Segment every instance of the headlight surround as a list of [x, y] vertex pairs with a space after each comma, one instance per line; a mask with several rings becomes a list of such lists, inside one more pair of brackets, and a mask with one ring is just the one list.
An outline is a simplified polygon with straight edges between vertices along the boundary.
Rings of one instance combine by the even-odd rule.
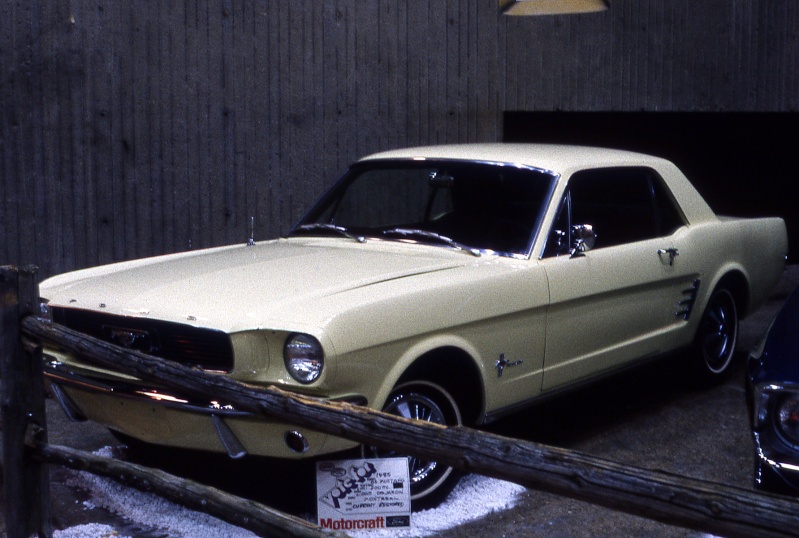
[[786, 394], [779, 399], [776, 407], [775, 420], [778, 432], [790, 443], [794, 445], [799, 445], [799, 394]]
[[324, 364], [324, 353], [321, 345], [317, 339], [310, 335], [298, 333], [289, 336], [286, 341], [284, 348], [284, 362], [287, 370], [293, 379], [303, 384], [309, 384], [314, 382], [320, 377]]

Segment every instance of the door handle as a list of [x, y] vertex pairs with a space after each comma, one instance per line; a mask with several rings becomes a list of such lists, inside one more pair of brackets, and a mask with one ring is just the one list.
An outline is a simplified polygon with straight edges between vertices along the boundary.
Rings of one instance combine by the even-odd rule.
[[658, 249], [657, 253], [661, 258], [665, 254], [669, 254], [669, 265], [673, 267], [674, 260], [679, 254], [678, 249], [673, 247], [665, 249]]

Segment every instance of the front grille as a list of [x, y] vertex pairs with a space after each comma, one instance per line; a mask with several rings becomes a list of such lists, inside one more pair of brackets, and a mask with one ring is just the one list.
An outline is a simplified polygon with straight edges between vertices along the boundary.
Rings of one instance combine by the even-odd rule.
[[173, 361], [191, 367], [198, 367], [208, 370], [230, 372], [233, 367], [233, 352], [231, 342], [227, 332], [195, 327], [183, 324], [143, 318], [113, 315], [92, 311], [59, 307], [52, 308], [54, 322], [74, 330], [111, 343]]

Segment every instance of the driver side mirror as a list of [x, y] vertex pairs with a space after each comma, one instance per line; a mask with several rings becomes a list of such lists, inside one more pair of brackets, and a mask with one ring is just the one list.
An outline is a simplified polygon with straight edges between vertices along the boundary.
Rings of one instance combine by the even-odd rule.
[[593, 226], [589, 224], [572, 225], [572, 240], [571, 258], [576, 257], [583, 256], [585, 252], [591, 250], [595, 244], [597, 236], [593, 229]]

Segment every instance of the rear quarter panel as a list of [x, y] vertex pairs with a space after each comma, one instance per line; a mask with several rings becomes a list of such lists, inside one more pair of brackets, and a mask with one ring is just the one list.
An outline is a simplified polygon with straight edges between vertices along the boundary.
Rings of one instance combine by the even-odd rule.
[[776, 217], [752, 218], [720, 217], [720, 225], [726, 243], [732, 252], [731, 258], [723, 268], [731, 270], [736, 267], [744, 274], [749, 284], [746, 310], [739, 314], [743, 317], [757, 310], [769, 297], [784, 271], [788, 252], [788, 244], [787, 233], [784, 221]]

